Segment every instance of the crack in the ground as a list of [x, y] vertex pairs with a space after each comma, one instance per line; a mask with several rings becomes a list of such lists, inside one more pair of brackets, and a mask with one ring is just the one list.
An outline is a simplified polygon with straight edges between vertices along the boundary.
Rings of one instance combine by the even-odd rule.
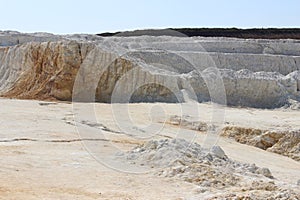
[[84, 125], [89, 126], [89, 127], [99, 129], [104, 131], [118, 134], [122, 134], [122, 132], [113, 130], [100, 123], [92, 122], [84, 120], [83, 119], [80, 123]]
[[53, 140], [43, 140], [27, 138], [13, 138], [15, 139], [10, 139], [0, 140], [0, 143], [13, 142], [23, 141], [40, 142], [47, 142], [52, 143], [50, 142], [57, 143], [68, 143], [72, 142], [89, 141], [103, 141], [108, 142], [112, 140], [105, 139], [101, 139], [85, 138], [79, 139], [81, 138], [75, 139], [69, 139]]
[[9, 142], [24, 141], [39, 141], [37, 139], [23, 138], [13, 138], [15, 139], [10, 139], [0, 140], [1, 143]]
[[97, 129], [117, 134], [123, 134], [123, 132], [117, 131], [109, 128], [103, 124], [94, 122], [90, 122], [90, 121], [83, 120], [79, 122], [75, 122], [73, 119], [69, 119], [66, 117], [65, 116], [62, 120], [67, 124], [69, 125], [76, 126], [76, 123], [79, 123], [83, 125], [88, 126], [88, 127]]
[[133, 144], [138, 145], [144, 142], [138, 141], [132, 141], [124, 139], [125, 140], [112, 140], [100, 138], [83, 138], [65, 139], [60, 139], [48, 140], [44, 140], [28, 138], [13, 138], [15, 139], [10, 139], [0, 140], [0, 143], [6, 143], [23, 141], [36, 142], [54, 143], [70, 143], [75, 142], [92, 141], [98, 141], [107, 142], [120, 143]]

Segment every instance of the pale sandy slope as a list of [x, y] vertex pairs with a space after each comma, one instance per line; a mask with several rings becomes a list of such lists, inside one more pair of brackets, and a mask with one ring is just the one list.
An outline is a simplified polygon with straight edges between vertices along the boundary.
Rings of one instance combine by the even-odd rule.
[[[103, 165], [94, 159], [95, 156], [99, 159], [99, 155], [92, 155], [87, 150], [93, 149], [93, 145], [97, 146], [100, 154], [109, 154], [113, 147], [117, 147], [123, 150], [129, 149], [142, 141], [125, 134], [129, 133], [135, 133], [148, 134], [140, 130], [146, 129], [144, 125], [149, 125], [152, 119], [154, 125], [153, 130], [160, 128], [150, 139], [156, 139], [166, 137], [184, 137], [188, 139], [194, 136], [199, 143], [203, 144], [205, 136], [193, 131], [177, 128], [163, 123], [169, 115], [180, 114], [183, 109], [185, 114], [193, 113], [196, 108], [191, 105], [167, 104], [131, 104], [126, 108], [130, 114], [133, 124], [126, 121], [124, 108], [120, 110], [120, 105], [100, 104], [78, 104], [74, 105], [65, 103], [43, 104], [46, 102], [1, 99], [0, 119], [0, 178], [0, 199], [203, 199], [203, 194], [194, 193], [196, 186], [179, 180], [158, 177], [151, 174], [135, 174], [119, 172]], [[255, 164], [262, 167], [268, 167], [276, 178], [276, 182], [298, 189], [295, 183], [300, 179], [300, 163], [289, 158], [237, 143], [227, 139], [219, 138], [218, 143], [225, 151], [229, 157], [241, 161]], [[300, 129], [300, 111], [242, 109], [234, 108], [225, 108], [224, 121], [228, 124], [265, 129]], [[211, 118], [211, 112], [215, 111], [207, 104], [198, 104], [201, 119], [209, 122]], [[91, 139], [106, 139], [111, 141], [80, 141], [81, 136]], [[78, 125], [80, 134], [74, 124], [73, 113], [82, 123]], [[92, 117], [95, 112], [98, 124], [94, 123]], [[114, 166], [121, 171], [123, 166]], [[120, 133], [111, 133], [110, 130], [122, 132]], [[104, 124], [107, 131], [102, 131]], [[223, 117], [221, 108], [219, 116]], [[152, 110], [152, 115], [148, 113]]]

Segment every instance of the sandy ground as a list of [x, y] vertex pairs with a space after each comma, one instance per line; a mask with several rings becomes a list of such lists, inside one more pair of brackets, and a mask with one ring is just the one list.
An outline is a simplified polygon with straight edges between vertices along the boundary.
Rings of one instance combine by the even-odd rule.
[[[300, 111], [282, 110], [265, 110], [241, 108], [218, 108], [214, 109], [208, 104], [187, 105], [175, 104], [132, 104], [128, 105], [49, 103], [36, 101], [0, 99], [1, 106], [0, 131], [0, 199], [156, 199], [204, 199], [204, 194], [195, 193], [196, 186], [186, 182], [168, 178], [158, 177], [150, 173], [125, 173], [126, 167], [119, 163], [109, 163], [109, 156], [118, 151], [125, 151], [146, 140], [173, 137], [181, 137], [198, 142], [204, 146], [206, 142], [205, 135], [191, 130], [181, 129], [164, 123], [170, 115], [190, 114], [208, 122], [214, 119], [218, 124], [222, 123], [264, 129], [280, 130], [293, 129], [300, 129]], [[249, 163], [254, 163], [258, 166], [269, 168], [279, 184], [297, 189], [296, 183], [300, 178], [300, 163], [286, 157], [241, 144], [225, 138], [218, 138], [218, 143], [230, 158]]]

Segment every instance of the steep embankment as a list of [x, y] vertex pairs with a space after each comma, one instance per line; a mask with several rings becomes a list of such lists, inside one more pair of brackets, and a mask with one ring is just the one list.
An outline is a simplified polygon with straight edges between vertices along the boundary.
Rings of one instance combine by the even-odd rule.
[[[89, 92], [93, 93], [96, 101], [103, 102], [180, 102], [188, 100], [184, 95], [184, 91], [190, 94], [189, 98], [202, 102], [211, 100], [212, 91], [217, 95], [214, 100], [219, 103], [225, 103], [222, 98], [226, 95], [226, 101], [228, 105], [268, 108], [280, 107], [287, 103], [289, 99], [299, 100], [300, 76], [300, 42], [293, 40], [255, 40], [212, 38], [151, 37], [147, 36], [125, 38], [119, 37], [105, 38], [88, 35], [78, 35], [56, 36], [44, 34], [35, 35], [6, 32], [1, 32], [0, 37], [0, 84], [0, 94], [5, 97], [18, 98], [72, 100], [73, 91], [77, 91], [76, 96], [85, 96]], [[72, 87], [77, 80], [76, 90]], [[88, 98], [82, 97], [77, 99], [92, 100]], [[218, 71], [211, 69], [218, 67]]]
[[71, 100], [74, 81], [74, 79], [83, 60], [87, 54], [93, 47], [92, 45], [74, 42], [45, 42], [41, 43], [37, 42], [31, 42], [16, 46], [3, 48], [1, 52], [2, 56], [1, 63], [1, 72], [6, 72], [6, 74], [1, 77], [2, 95], [6, 97], [19, 98], [49, 99], [53, 98], [63, 100]]
[[[238, 142], [242, 144], [246, 144], [252, 146], [271, 152], [287, 156], [297, 161], [300, 161], [300, 130], [294, 127], [288, 128], [285, 127], [283, 130], [276, 130], [270, 128], [265, 130], [260, 128], [249, 127], [250, 123], [249, 122], [248, 127], [243, 127], [235, 125], [227, 125], [221, 130], [219, 134], [224, 137], [233, 139]], [[166, 123], [183, 128], [194, 130], [204, 133], [215, 128], [213, 125], [204, 121], [194, 120], [188, 116], [184, 116], [172, 115]], [[251, 121], [251, 119], [248, 120]]]

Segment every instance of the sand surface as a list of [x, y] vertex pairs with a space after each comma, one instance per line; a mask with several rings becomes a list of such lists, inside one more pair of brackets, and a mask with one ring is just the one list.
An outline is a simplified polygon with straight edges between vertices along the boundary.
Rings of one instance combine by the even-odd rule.
[[[205, 135], [198, 132], [177, 127], [164, 123], [170, 115], [187, 114], [191, 112], [189, 105], [175, 104], [128, 104], [124, 109], [123, 105], [99, 104], [80, 104], [46, 102], [23, 100], [0, 99], [1, 106], [0, 135], [0, 199], [142, 199], [203, 199], [209, 195], [195, 192], [196, 185], [179, 180], [156, 176], [151, 173], [124, 173], [124, 166], [110, 165], [105, 157], [117, 150], [126, 151], [147, 140], [153, 139], [182, 137], [205, 145]], [[267, 110], [240, 108], [224, 108], [212, 109], [211, 104], [197, 104], [199, 116], [203, 121], [210, 122], [212, 118], [212, 113], [217, 111], [221, 116], [213, 118], [228, 124], [263, 129], [279, 130], [300, 129], [300, 111], [284, 110]], [[250, 163], [254, 163], [258, 166], [269, 168], [276, 179], [273, 181], [299, 191], [300, 187], [295, 185], [300, 178], [300, 163], [287, 157], [261, 150], [257, 148], [240, 144], [232, 140], [218, 137], [217, 144], [221, 146], [229, 157], [235, 160]], [[139, 131], [144, 138], [137, 138]], [[155, 130], [152, 135], [148, 135], [151, 130]], [[146, 128], [151, 124], [153, 128]]]

